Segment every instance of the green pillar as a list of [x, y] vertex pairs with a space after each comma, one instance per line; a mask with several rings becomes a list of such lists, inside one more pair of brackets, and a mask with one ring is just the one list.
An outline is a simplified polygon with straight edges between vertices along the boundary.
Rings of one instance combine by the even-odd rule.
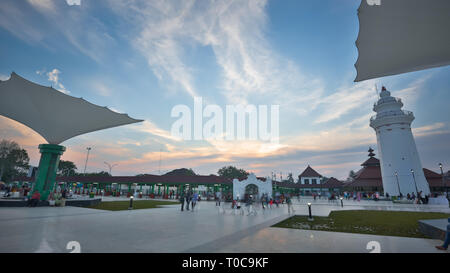
[[47, 200], [48, 196], [53, 189], [55, 183], [56, 173], [58, 166], [60, 157], [64, 152], [66, 148], [63, 146], [52, 144], [42, 144], [38, 146], [40, 150], [41, 156], [37, 175], [34, 189], [39, 191], [41, 195], [41, 200]]

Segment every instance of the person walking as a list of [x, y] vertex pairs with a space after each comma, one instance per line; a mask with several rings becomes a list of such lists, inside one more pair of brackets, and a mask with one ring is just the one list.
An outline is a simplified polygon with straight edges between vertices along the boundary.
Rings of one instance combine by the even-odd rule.
[[198, 199], [198, 193], [195, 192], [192, 197], [192, 202], [191, 200], [192, 204], [191, 202], [191, 208], [192, 212], [194, 211], [194, 207], [196, 206]]
[[182, 191], [180, 195], [180, 199], [179, 200], [181, 204], [181, 211], [184, 211], [185, 195], [184, 191]]
[[215, 196], [216, 202], [216, 206], [220, 206], [221, 204], [220, 205], [221, 201], [221, 192], [219, 191], [217, 191], [215, 195], [217, 196]]
[[248, 209], [248, 212], [247, 216], [250, 216], [248, 215], [252, 214], [256, 215], [256, 212], [253, 207], [253, 196], [251, 195], [250, 194], [247, 200], [247, 204], [246, 205]]
[[448, 218], [448, 222], [449, 224], [447, 225], [447, 229], [446, 233], [445, 240], [442, 246], [436, 246], [437, 249], [442, 250], [447, 250], [450, 243], [450, 218]]
[[286, 202], [288, 206], [288, 214], [291, 214], [291, 210], [293, 214], [294, 212], [295, 214], [295, 210], [293, 209], [291, 197], [288, 195], [286, 199]]
[[186, 199], [186, 210], [189, 210], [189, 205], [191, 201], [192, 195], [191, 196], [191, 191], [187, 191], [185, 199]]

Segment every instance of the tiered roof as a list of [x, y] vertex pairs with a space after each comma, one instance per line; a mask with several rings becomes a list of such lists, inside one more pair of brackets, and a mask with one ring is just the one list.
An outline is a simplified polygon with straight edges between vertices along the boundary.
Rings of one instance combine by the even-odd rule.
[[304, 177], [322, 177], [322, 175], [321, 175], [316, 171], [308, 165], [306, 169], [299, 175], [299, 178]]
[[[364, 162], [361, 166], [363, 166], [355, 175], [354, 181], [347, 183], [346, 187], [382, 187], [382, 179], [380, 163], [379, 159], [375, 158], [372, 150], [370, 147], [369, 152], [369, 159]], [[430, 187], [438, 187], [442, 186], [442, 177], [441, 175], [430, 170], [423, 167], [425, 177], [428, 182]], [[445, 181], [446, 186], [450, 186], [450, 181]]]

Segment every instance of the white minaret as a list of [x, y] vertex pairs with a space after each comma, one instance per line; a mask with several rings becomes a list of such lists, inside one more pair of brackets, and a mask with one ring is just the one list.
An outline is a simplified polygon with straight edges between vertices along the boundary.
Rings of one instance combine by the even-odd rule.
[[425, 178], [422, 166], [411, 129], [411, 124], [414, 119], [413, 112], [401, 110], [403, 104], [401, 100], [390, 95], [384, 86], [380, 94], [380, 99], [374, 105], [373, 110], [378, 114], [370, 119], [370, 125], [376, 132], [384, 192], [392, 196], [398, 196], [400, 191], [403, 196], [422, 191], [422, 197], [430, 193], [429, 185]]

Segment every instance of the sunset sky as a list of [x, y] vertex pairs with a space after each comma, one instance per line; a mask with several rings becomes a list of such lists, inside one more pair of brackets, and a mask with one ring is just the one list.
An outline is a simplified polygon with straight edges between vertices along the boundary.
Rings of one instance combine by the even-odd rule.
[[[79, 171], [83, 171], [87, 147], [92, 147], [87, 172], [108, 171], [104, 161], [119, 164], [113, 170], [113, 175], [157, 174], [161, 155], [161, 172], [179, 168], [192, 168], [197, 174], [214, 174], [222, 166], [233, 165], [255, 173], [259, 176], [268, 176], [274, 171], [285, 176], [291, 171], [296, 178], [309, 164], [322, 175], [345, 179], [350, 170], [358, 170], [367, 157], [369, 145], [377, 152], [375, 131], [368, 126], [373, 104], [377, 99], [376, 87], [384, 86], [405, 103], [404, 109], [413, 111], [417, 119], [411, 124], [423, 166], [438, 172], [438, 163], [442, 162], [446, 170], [450, 169], [450, 66], [354, 83], [356, 71], [354, 67], [358, 54], [355, 44], [359, 29], [357, 10], [360, 0], [206, 1], [173, 0], [169, 1], [128, 0], [119, 1], [93, 0], [70, 1], [55, 0], [1, 0], [0, 8], [0, 80], [6, 80], [13, 71], [27, 79], [45, 86], [52, 86], [60, 91], [145, 121], [141, 123], [114, 128], [79, 136], [61, 143], [68, 148], [62, 159], [76, 162]], [[182, 104], [193, 107], [194, 97], [202, 97], [204, 104], [216, 104], [224, 108], [229, 104], [280, 105], [280, 144], [273, 144], [262, 141], [209, 141], [201, 140], [181, 141], [171, 136], [170, 129], [175, 119], [170, 116], [173, 107]], [[38, 165], [39, 155], [37, 146], [46, 141], [31, 129], [7, 118], [0, 116], [0, 139], [14, 140], [27, 149], [33, 165]]]

